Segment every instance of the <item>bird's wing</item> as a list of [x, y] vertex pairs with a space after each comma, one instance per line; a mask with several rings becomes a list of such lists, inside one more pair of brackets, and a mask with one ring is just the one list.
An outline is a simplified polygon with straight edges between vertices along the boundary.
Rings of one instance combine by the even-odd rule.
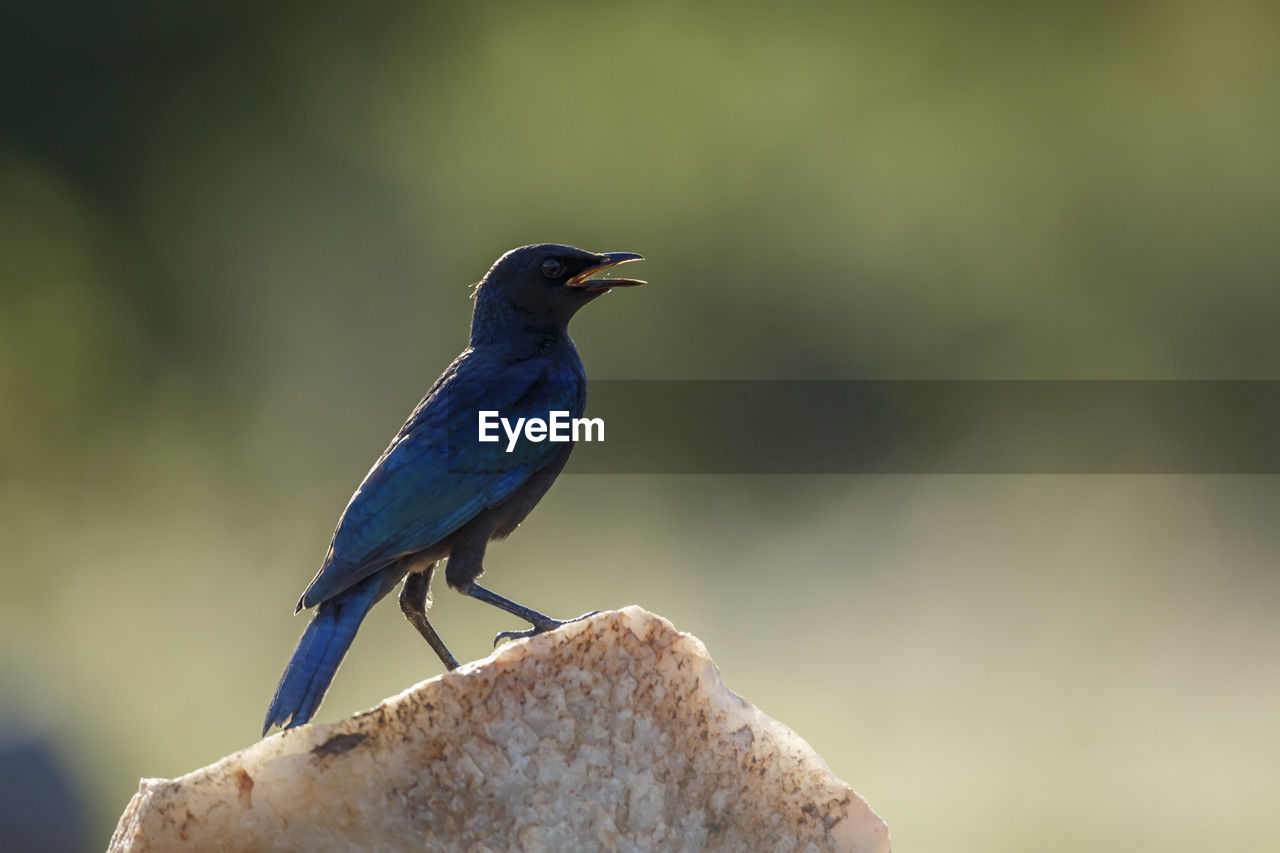
[[496, 410], [505, 418], [547, 417], [550, 411], [563, 410], [580, 416], [583, 396], [581, 382], [548, 359], [533, 358], [497, 371], [486, 371], [483, 364], [455, 366], [425, 398], [355, 492], [341, 518], [322, 567], [301, 598], [299, 608], [313, 606], [343, 591], [401, 556], [432, 547], [481, 512], [507, 498], [534, 473], [547, 465], [564, 446], [556, 443], [519, 440], [510, 453], [505, 432], [498, 428], [499, 442], [478, 442], [477, 411]]

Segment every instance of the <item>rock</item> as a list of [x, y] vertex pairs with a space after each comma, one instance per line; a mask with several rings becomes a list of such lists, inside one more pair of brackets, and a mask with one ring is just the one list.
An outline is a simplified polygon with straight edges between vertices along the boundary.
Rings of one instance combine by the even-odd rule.
[[807, 850], [889, 851], [887, 827], [799, 736], [727, 689], [701, 641], [636, 606], [568, 625], [554, 632], [507, 645], [488, 658], [436, 677], [347, 720], [287, 730], [176, 780], [145, 779], [129, 804], [111, 840], [110, 851], [227, 850], [575, 850]]

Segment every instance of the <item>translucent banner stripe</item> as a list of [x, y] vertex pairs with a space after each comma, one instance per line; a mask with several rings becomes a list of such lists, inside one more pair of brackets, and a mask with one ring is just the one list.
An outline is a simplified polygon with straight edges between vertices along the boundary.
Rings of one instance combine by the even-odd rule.
[[[578, 442], [565, 473], [603, 474], [1280, 474], [1280, 381], [1109, 381], [658, 381], [592, 381], [585, 415], [604, 422], [604, 441]], [[475, 415], [459, 412], [450, 444], [475, 442]], [[503, 466], [505, 453], [487, 453], [482, 458]]]

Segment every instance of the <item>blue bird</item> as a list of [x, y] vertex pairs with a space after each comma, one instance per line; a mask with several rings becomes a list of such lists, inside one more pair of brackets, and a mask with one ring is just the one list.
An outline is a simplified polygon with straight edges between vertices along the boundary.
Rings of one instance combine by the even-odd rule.
[[479, 441], [479, 412], [495, 412], [513, 424], [517, 418], [550, 418], [550, 412], [567, 412], [570, 419], [582, 416], [587, 386], [581, 358], [567, 332], [568, 321], [583, 306], [613, 288], [645, 283], [628, 278], [593, 278], [600, 270], [643, 258], [631, 252], [596, 254], [565, 245], [543, 244], [517, 248], [499, 258], [476, 287], [469, 345], [436, 381], [360, 484], [341, 516], [321, 568], [301, 596], [295, 612], [317, 608], [279, 682], [266, 715], [263, 735], [274, 725], [289, 729], [312, 718], [369, 609], [404, 579], [398, 599], [403, 613], [450, 670], [459, 665], [425, 616], [431, 602], [430, 583], [438, 561], [447, 559], [445, 574], [448, 585], [459, 592], [495, 606], [531, 624], [531, 629], [499, 633], [495, 641], [531, 636], [566, 624], [504, 598], [479, 584], [487, 542], [510, 535], [547, 491], [568, 460], [573, 442], [521, 440]]

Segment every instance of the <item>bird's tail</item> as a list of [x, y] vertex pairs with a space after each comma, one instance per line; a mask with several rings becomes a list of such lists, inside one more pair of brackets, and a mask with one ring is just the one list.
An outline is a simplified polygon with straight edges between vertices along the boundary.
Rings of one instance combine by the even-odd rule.
[[263, 735], [274, 725], [289, 728], [307, 723], [318, 708], [363, 619], [377, 599], [383, 577], [379, 572], [321, 604], [304, 632], [281, 677], [266, 715]]

